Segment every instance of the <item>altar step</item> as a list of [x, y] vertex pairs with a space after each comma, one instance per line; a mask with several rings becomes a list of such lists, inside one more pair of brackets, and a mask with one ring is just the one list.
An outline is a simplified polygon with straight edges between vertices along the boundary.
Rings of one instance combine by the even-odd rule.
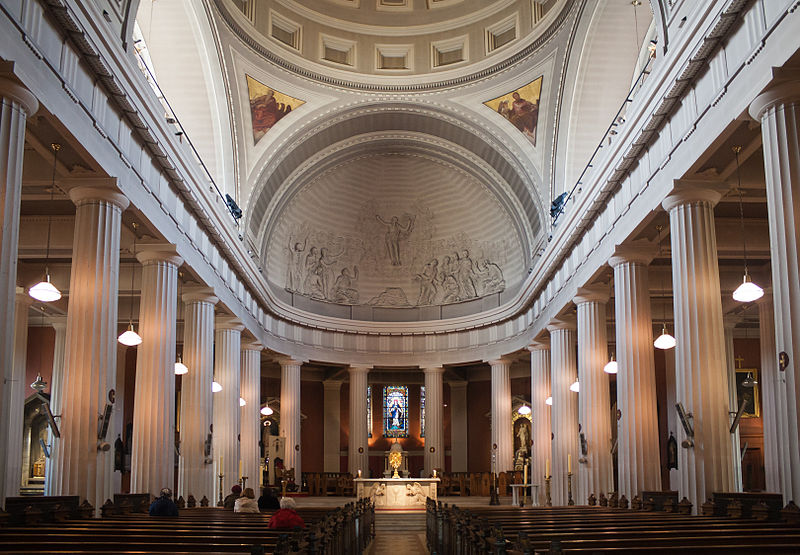
[[426, 525], [426, 514], [424, 511], [408, 512], [386, 512], [376, 511], [375, 516], [375, 527], [376, 533], [385, 532], [424, 532]]

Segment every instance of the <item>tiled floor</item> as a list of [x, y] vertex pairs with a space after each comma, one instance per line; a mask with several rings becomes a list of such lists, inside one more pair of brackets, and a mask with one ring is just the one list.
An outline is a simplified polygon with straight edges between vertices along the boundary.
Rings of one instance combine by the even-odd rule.
[[391, 533], [383, 532], [378, 532], [369, 549], [367, 554], [374, 555], [427, 555], [428, 552], [425, 546], [425, 537], [424, 533], [416, 532]]

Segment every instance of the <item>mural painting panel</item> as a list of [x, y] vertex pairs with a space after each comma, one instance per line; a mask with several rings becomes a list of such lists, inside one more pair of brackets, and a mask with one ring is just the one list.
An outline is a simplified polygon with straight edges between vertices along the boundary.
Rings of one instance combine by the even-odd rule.
[[280, 120], [305, 102], [277, 91], [246, 75], [253, 133], [254, 145]]
[[539, 106], [543, 77], [541, 76], [531, 82], [515, 90], [484, 103], [506, 119], [525, 135], [532, 144], [536, 147], [536, 140], [539, 112]]

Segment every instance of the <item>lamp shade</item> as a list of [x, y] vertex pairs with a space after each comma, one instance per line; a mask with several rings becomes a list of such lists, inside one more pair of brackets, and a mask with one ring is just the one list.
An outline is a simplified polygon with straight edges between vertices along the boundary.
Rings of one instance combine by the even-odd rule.
[[244, 398], [240, 397], [239, 401], [240, 407], [242, 407], [246, 405], [246, 402]]
[[518, 412], [521, 415], [527, 415], [531, 413], [531, 409], [530, 407], [526, 405], [521, 405], [523, 406], [519, 407]]
[[61, 298], [62, 294], [50, 281], [50, 277], [48, 273], [45, 280], [38, 283], [31, 287], [28, 292], [31, 297], [42, 302], [52, 302]]
[[570, 391], [575, 392], [579, 392], [579, 382], [577, 379], [569, 386]]
[[214, 381], [212, 383], [212, 392], [215, 393], [222, 391], [222, 386], [218, 382]]
[[616, 374], [618, 371], [618, 365], [617, 361], [615, 361], [613, 355], [610, 360], [604, 367], [604, 372], [610, 374]]
[[548, 396], [545, 400], [545, 404], [549, 406], [552, 406], [553, 403], [552, 396]]
[[184, 364], [183, 364], [180, 356], [179, 355], [178, 359], [175, 364], [175, 374], [178, 375], [183, 375], [187, 373], [188, 373], [188, 367]]
[[274, 411], [269, 406], [265, 406], [260, 411], [262, 415], [268, 416], [272, 415]]
[[118, 342], [124, 345], [129, 346], [134, 346], [138, 345], [142, 343], [142, 339], [140, 335], [134, 331], [132, 324], [129, 324], [129, 328], [118, 337]]
[[654, 346], [659, 349], [666, 350], [673, 348], [676, 344], [676, 341], [674, 337], [668, 333], [664, 325], [662, 328], [662, 333], [654, 342]]
[[762, 288], [751, 281], [749, 274], [745, 273], [743, 281], [732, 294], [733, 299], [739, 302], [752, 302], [760, 298], [765, 294]]

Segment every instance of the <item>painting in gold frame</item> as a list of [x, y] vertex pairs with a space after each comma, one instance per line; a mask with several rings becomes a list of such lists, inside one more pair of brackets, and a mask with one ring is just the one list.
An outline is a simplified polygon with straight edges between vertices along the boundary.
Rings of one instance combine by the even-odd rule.
[[494, 110], [522, 132], [531, 143], [536, 147], [536, 141], [543, 76], [540, 76], [526, 85], [483, 103]]
[[[740, 404], [744, 399], [745, 405], [742, 415], [743, 418], [755, 418], [760, 417], [760, 397], [759, 370], [754, 368], [746, 369], [736, 368], [736, 384], [737, 400]], [[745, 386], [748, 376], [756, 383], [751, 387]]]

